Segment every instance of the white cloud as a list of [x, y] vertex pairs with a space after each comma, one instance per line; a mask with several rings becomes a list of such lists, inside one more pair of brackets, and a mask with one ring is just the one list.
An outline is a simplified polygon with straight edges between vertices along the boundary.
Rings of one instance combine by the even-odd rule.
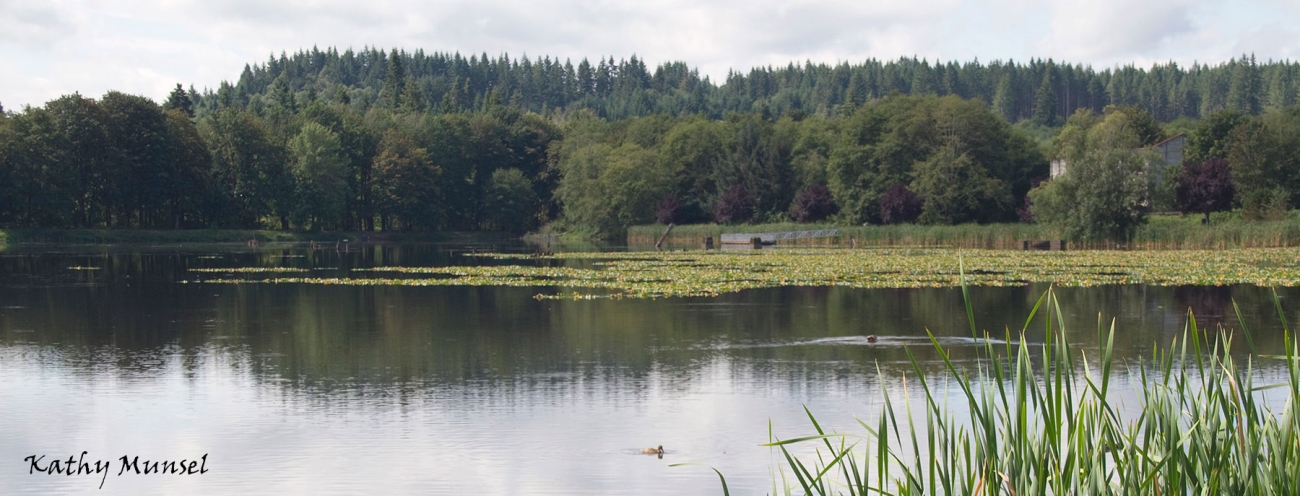
[[56, 0], [45, 2], [0, 0], [0, 70], [0, 100], [10, 108], [39, 103], [73, 91], [96, 96], [111, 88], [161, 99], [177, 81], [206, 88], [237, 77], [244, 64], [265, 61], [268, 55], [320, 47], [396, 47], [434, 51], [561, 57], [573, 59], [637, 55], [651, 64], [680, 59], [718, 80], [731, 68], [745, 73], [752, 67], [810, 60], [828, 63], [913, 56], [951, 60], [1047, 57], [1098, 66], [1168, 60], [1217, 62], [1249, 50], [1263, 59], [1300, 55], [1300, 35], [1284, 20], [1293, 19], [1300, 9], [1293, 0], [1145, 0], [1055, 0], [1046, 4], [1029, 0], [810, 0], [793, 2], [772, 0], [658, 1], [567, 0], [523, 2], [504, 0], [450, 0], [432, 3], [415, 0], [151, 0]]
[[0, 0], [0, 41], [31, 47], [47, 44], [56, 40], [74, 35], [75, 28], [65, 9], [57, 2], [44, 3], [13, 0]]
[[1167, 45], [1193, 33], [1194, 27], [1188, 12], [1189, 0], [1148, 0], [1139, 2], [1120, 0], [1059, 0], [1052, 3], [1051, 32], [1042, 40], [1045, 51], [1057, 59], [1078, 60], [1120, 61], [1159, 51]]

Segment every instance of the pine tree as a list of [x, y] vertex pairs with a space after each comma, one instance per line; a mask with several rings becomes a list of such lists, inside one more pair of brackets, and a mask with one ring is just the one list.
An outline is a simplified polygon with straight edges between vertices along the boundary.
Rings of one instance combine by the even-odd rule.
[[921, 95], [936, 94], [936, 89], [937, 85], [934, 72], [926, 61], [922, 61], [920, 64], [915, 66], [910, 94], [915, 95]]
[[1292, 76], [1288, 66], [1283, 65], [1275, 68], [1272, 72], [1269, 83], [1268, 100], [1268, 106], [1269, 110], [1280, 111], [1296, 103], [1296, 97], [1292, 83]]
[[1033, 120], [1036, 123], [1045, 126], [1055, 126], [1058, 120], [1057, 109], [1058, 102], [1055, 87], [1054, 68], [1049, 64], [1045, 72], [1042, 83], [1039, 88], [1035, 97], [1035, 106]]
[[404, 92], [406, 80], [406, 72], [403, 66], [402, 57], [396, 49], [392, 49], [391, 53], [388, 58], [388, 64], [385, 79], [383, 85], [381, 100], [386, 108], [394, 109], [398, 108], [401, 103], [401, 98]]
[[193, 101], [184, 89], [180, 83], [177, 83], [175, 88], [170, 94], [163, 106], [164, 110], [179, 110], [185, 113], [189, 117], [193, 118], [195, 114], [194, 111]]
[[1009, 122], [1013, 123], [1017, 121], [1017, 117], [1015, 114], [1015, 96], [1013, 92], [1011, 74], [1007, 72], [1002, 75], [999, 81], [993, 99], [993, 107], [996, 112]]
[[427, 103], [424, 94], [419, 87], [414, 78], [408, 76], [404, 82], [404, 90], [401, 96], [401, 104], [400, 108], [408, 112], [423, 112], [427, 107]]
[[1234, 109], [1246, 114], [1259, 114], [1259, 79], [1254, 57], [1243, 54], [1241, 59], [1236, 61], [1232, 68], [1231, 77], [1228, 88], [1226, 104], [1228, 108]]

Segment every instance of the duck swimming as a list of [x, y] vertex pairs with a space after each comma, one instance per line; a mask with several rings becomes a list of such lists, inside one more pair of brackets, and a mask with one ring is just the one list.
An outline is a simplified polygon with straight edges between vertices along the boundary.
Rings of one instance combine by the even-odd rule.
[[661, 456], [664, 454], [664, 449], [662, 445], [661, 445], [656, 448], [645, 448], [641, 450], [641, 453], [646, 454], [655, 454]]
[[866, 336], [866, 341], [869, 343], [876, 343], [878, 340], [877, 336], [873, 334], [871, 334]]

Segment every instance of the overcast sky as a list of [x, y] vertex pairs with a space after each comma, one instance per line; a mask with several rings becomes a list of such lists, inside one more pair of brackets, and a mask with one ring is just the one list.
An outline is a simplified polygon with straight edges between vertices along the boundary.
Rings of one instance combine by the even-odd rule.
[[763, 0], [565, 1], [275, 0], [0, 0], [0, 102], [10, 111], [76, 91], [96, 97], [111, 89], [146, 95], [160, 101], [177, 81], [200, 89], [236, 79], [245, 63], [265, 61], [269, 54], [318, 47], [395, 47], [426, 50], [571, 58], [638, 55], [652, 64], [681, 59], [717, 80], [729, 70], [807, 60], [831, 63], [912, 56], [946, 60], [1051, 58], [1103, 67], [1132, 63], [1145, 66], [1158, 61], [1218, 63], [1248, 51], [1262, 60], [1300, 58], [1300, 0], [849, 0], [775, 1]]

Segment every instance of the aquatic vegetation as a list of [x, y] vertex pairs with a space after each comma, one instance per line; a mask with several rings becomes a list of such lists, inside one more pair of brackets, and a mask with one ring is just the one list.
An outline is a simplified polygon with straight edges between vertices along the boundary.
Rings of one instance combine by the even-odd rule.
[[290, 267], [232, 267], [230, 268], [193, 268], [187, 269], [191, 272], [208, 273], [303, 273], [321, 269], [292, 268]]
[[[861, 288], [957, 287], [963, 282], [957, 266], [964, 263], [967, 284], [978, 286], [1012, 286], [1038, 282], [1067, 286], [1091, 286], [1117, 284], [1140, 284], [1166, 286], [1252, 284], [1262, 286], [1300, 286], [1300, 248], [1162, 251], [1090, 251], [1038, 252], [910, 248], [906, 249], [796, 249], [737, 251], [563, 253], [549, 256], [510, 254], [475, 254], [471, 256], [516, 263], [512, 265], [417, 267], [384, 267], [351, 270], [350, 277], [318, 278], [307, 277], [206, 279], [205, 283], [248, 284], [252, 283], [291, 284], [445, 286], [509, 286], [563, 288], [559, 291], [539, 294], [537, 298], [573, 298], [575, 290], [590, 290], [580, 297], [621, 297], [634, 298], [712, 296], [749, 289], [794, 286], [839, 286]], [[194, 272], [307, 272], [303, 269], [249, 267], [240, 269], [190, 269]]]
[[[773, 494], [885, 494], [991, 494], [1098, 494], [1300, 494], [1300, 348], [1285, 329], [1285, 356], [1252, 355], [1242, 367], [1232, 356], [1233, 338], [1225, 331], [1200, 330], [1190, 312], [1182, 339], [1126, 371], [1129, 382], [1138, 384], [1137, 410], [1109, 392], [1119, 366], [1112, 358], [1114, 323], [1107, 330], [1099, 320], [1100, 356], [1089, 357], [1066, 342], [1061, 309], [1050, 290], [1039, 301], [1029, 318], [1042, 307], [1047, 314], [1047, 342], [1030, 346], [1022, 336], [1017, 346], [988, 342], [975, 362], [954, 363], [938, 340], [932, 342], [948, 373], [928, 376], [908, 350], [916, 376], [904, 378], [902, 411], [886, 396], [876, 421], [859, 421], [863, 434], [829, 432], [804, 408], [816, 434], [792, 439], [773, 439], [766, 445], [779, 451]], [[1256, 365], [1267, 361], [1285, 368], [1277, 384], [1254, 385]], [[793, 445], [815, 444], [815, 457], [792, 454]], [[956, 389], [956, 398], [942, 397], [942, 391]]]

